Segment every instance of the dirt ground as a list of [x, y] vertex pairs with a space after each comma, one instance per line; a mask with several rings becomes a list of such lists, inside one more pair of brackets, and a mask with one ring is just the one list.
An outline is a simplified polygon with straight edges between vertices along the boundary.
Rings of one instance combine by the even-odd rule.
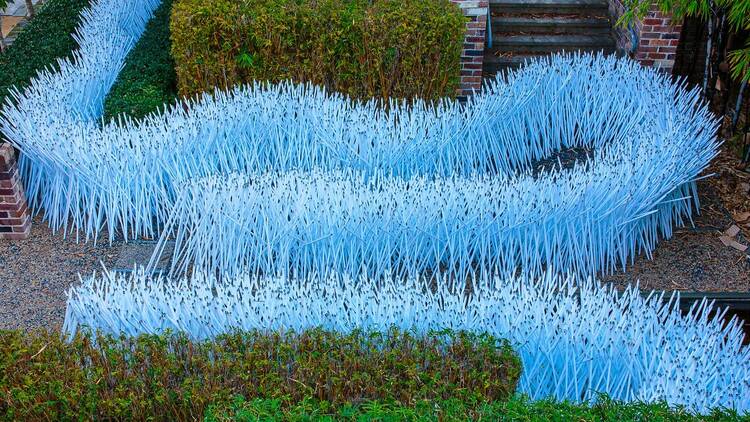
[[660, 241], [650, 260], [644, 255], [637, 258], [627, 271], [601, 277], [602, 281], [613, 283], [620, 288], [639, 281], [641, 289], [671, 290], [713, 292], [721, 291], [738, 292], [750, 292], [750, 247], [743, 252], [722, 242], [720, 237], [734, 225], [741, 231], [732, 238], [740, 245], [750, 246], [750, 174], [737, 158], [724, 153], [713, 164], [708, 173], [715, 173], [715, 177], [698, 182], [701, 205], [700, 213], [694, 220], [694, 227], [675, 228], [674, 235], [671, 239]]
[[618, 288], [638, 282], [642, 290], [672, 290], [710, 292], [750, 292], [750, 249], [742, 252], [730, 246], [726, 246], [720, 239], [724, 232], [734, 225], [743, 228], [734, 238], [737, 243], [750, 246], [749, 226], [738, 223], [724, 205], [716, 186], [716, 181], [699, 182], [699, 194], [701, 201], [701, 213], [694, 218], [694, 227], [675, 228], [673, 238], [661, 241], [653, 252], [651, 259], [643, 255], [636, 258], [634, 265], [629, 266], [626, 272], [601, 276], [601, 281], [614, 283]]

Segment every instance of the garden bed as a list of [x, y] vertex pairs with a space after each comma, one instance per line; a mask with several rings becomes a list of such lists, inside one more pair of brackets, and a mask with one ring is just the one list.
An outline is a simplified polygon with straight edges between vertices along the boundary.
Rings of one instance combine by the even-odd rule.
[[[104, 96], [159, 1], [145, 0], [127, 5], [101, 0], [81, 28], [81, 60], [60, 63], [60, 72], [45, 74], [6, 109], [0, 123], [9, 141], [24, 151], [20, 166], [32, 208], [44, 211], [54, 227], [74, 227], [88, 240], [176, 235], [175, 252], [196, 270], [190, 279], [103, 276], [87, 278], [71, 291], [63, 331], [73, 337], [90, 327], [114, 334], [138, 335], [176, 329], [193, 339], [211, 339], [237, 329], [377, 329], [389, 324], [419, 330], [448, 327], [510, 339], [527, 370], [521, 378], [519, 391], [535, 399], [596, 400], [601, 392], [623, 400], [667, 400], [669, 404], [704, 413], [720, 405], [747, 411], [747, 349], [740, 349], [741, 328], [705, 318], [709, 311], [686, 316], [630, 288], [620, 293], [581, 278], [626, 262], [641, 250], [654, 251], [660, 233], [669, 233], [689, 215], [693, 183], [717, 152], [715, 123], [696, 95], [672, 84], [667, 77], [625, 60], [593, 56], [557, 57], [533, 63], [506, 81], [497, 81], [466, 104], [444, 103], [437, 111], [418, 103], [397, 107], [385, 114], [372, 105], [353, 102], [312, 89], [285, 85], [238, 89], [230, 95], [217, 94], [135, 123], [100, 124]], [[568, 171], [508, 177], [509, 171], [529, 170], [534, 161], [558, 150], [581, 146], [595, 151], [591, 162]], [[454, 281], [478, 273], [469, 302]], [[705, 212], [703, 227], [719, 228], [715, 213]], [[746, 241], [740, 228], [729, 244]], [[717, 205], [709, 189], [705, 208]], [[528, 273], [510, 276], [519, 264]], [[13, 261], [20, 279], [23, 264]], [[555, 274], [554, 270], [569, 272], [568, 279]], [[684, 360], [695, 363], [684, 371]]]
[[[696, 292], [750, 292], [750, 259], [747, 251], [742, 252], [721, 242], [720, 237], [733, 225], [741, 226], [726, 208], [717, 186], [720, 180], [705, 180], [698, 183], [701, 202], [700, 214], [694, 219], [695, 227], [675, 228], [674, 236], [670, 239], [662, 240], [652, 254], [651, 260], [644, 253], [637, 257], [634, 264], [629, 266], [623, 271], [601, 277], [602, 281], [614, 283], [619, 289], [638, 281], [643, 290], [656, 290]], [[750, 246], [744, 230], [737, 235], [738, 242]]]

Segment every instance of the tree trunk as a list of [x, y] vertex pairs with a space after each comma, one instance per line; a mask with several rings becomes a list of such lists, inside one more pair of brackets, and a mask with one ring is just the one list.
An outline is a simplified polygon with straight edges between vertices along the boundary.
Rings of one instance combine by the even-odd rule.
[[741, 111], [744, 99], [744, 92], [748, 82], [747, 80], [743, 80], [740, 87], [735, 108], [734, 113], [732, 117], [732, 132], [736, 131], [737, 124], [739, 120], [739, 116]]
[[25, 0], [27, 11], [27, 16], [30, 18], [34, 17], [35, 13], [34, 5], [33, 4], [32, 0]]
[[717, 29], [717, 41], [716, 45], [717, 59], [714, 64], [718, 70], [718, 65], [723, 62], [725, 54], [723, 50], [724, 48], [723, 41], [724, 43], [724, 36], [726, 32], [726, 13], [724, 9], [720, 9], [719, 14], [720, 17]]
[[6, 48], [5, 36], [4, 35], [2, 31], [2, 24], [3, 18], [1, 14], [0, 16], [0, 52], [4, 51]]
[[713, 27], [713, 15], [710, 15], [707, 21], [707, 32], [706, 54], [704, 67], [703, 84], [703, 93], [705, 98], [710, 101], [708, 90], [709, 75], [711, 68], [712, 47]]

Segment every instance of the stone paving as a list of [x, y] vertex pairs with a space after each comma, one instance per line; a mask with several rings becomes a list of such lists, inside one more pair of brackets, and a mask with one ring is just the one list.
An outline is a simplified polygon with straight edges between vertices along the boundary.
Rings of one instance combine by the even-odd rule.
[[[21, 28], [26, 21], [27, 11], [25, 0], [12, 0], [6, 8], [0, 11], [0, 15], [2, 15], [0, 26], [2, 29], [2, 33], [6, 39], [6, 45], [11, 45], [15, 39], [16, 33], [14, 30]], [[36, 6], [40, 6], [44, 0], [33, 0], [33, 4]]]

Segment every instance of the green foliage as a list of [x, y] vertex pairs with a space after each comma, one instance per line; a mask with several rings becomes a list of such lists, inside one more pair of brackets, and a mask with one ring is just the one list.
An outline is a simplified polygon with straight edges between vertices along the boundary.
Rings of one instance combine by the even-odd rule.
[[550, 400], [534, 402], [520, 396], [515, 396], [508, 401], [485, 403], [469, 403], [456, 399], [429, 401], [419, 401], [411, 405], [404, 405], [394, 402], [376, 402], [372, 401], [335, 407], [328, 403], [309, 399], [304, 400], [291, 407], [282, 408], [280, 401], [263, 399], [246, 400], [238, 396], [230, 403], [221, 406], [211, 405], [204, 418], [205, 422], [235, 421], [240, 422], [263, 421], [463, 421], [471, 420], [488, 421], [522, 421], [526, 422], [571, 421], [581, 422], [596, 421], [624, 422], [631, 421], [689, 422], [710, 421], [722, 422], [750, 420], [748, 416], [742, 417], [731, 411], [717, 410], [708, 415], [693, 415], [680, 408], [671, 409], [664, 403], [649, 404], [639, 403], [618, 403], [604, 397], [596, 404], [591, 405], [554, 402]]
[[[750, 81], [750, 39], [747, 40], [744, 48], [733, 51], [729, 53], [729, 61], [731, 65], [731, 74], [733, 78]], [[745, 29], [750, 31], [750, 24], [749, 27]]]
[[[671, 15], [675, 21], [681, 21], [688, 17], [696, 17], [705, 20], [713, 18], [718, 10], [723, 8], [726, 12], [727, 22], [733, 31], [750, 30], [750, 0], [622, 0], [626, 11], [618, 21], [619, 25], [626, 26], [635, 19], [644, 18], [652, 4], [656, 3], [660, 10]], [[731, 73], [733, 78], [750, 80], [750, 39], [744, 48], [729, 53], [729, 59], [732, 66]]]
[[379, 97], [420, 98], [431, 99], [455, 95], [460, 76], [460, 58], [464, 37], [466, 20], [459, 8], [448, 0], [321, 0], [315, 1], [277, 0], [176, 0], [173, 9], [171, 27], [173, 56], [176, 62], [179, 93], [188, 96], [218, 87], [225, 89], [244, 82], [292, 80], [300, 82], [311, 82], [359, 98]]
[[13, 45], [0, 55], [0, 103], [4, 103], [11, 87], [15, 86], [21, 89], [42, 69], [51, 67], [56, 68], [58, 58], [67, 57], [78, 47], [71, 35], [79, 25], [80, 19], [79, 13], [90, 4], [88, 0], [47, 0], [43, 6], [39, 7], [35, 16], [19, 34]]
[[504, 400], [514, 394], [521, 370], [519, 358], [506, 343], [489, 336], [446, 331], [420, 336], [395, 330], [384, 333], [356, 332], [341, 334], [315, 329], [302, 332], [250, 332], [225, 335], [210, 342], [192, 342], [180, 335], [144, 336], [133, 338], [90, 337], [79, 335], [70, 343], [63, 342], [58, 335], [41, 332], [28, 335], [15, 331], [0, 332], [0, 420], [144, 420], [192, 420], [202, 416], [210, 404], [218, 409], [233, 409], [233, 398], [239, 395], [266, 400], [282, 412], [306, 402], [332, 409], [367, 400], [406, 403], [453, 398], [470, 403]]
[[170, 53], [171, 44], [170, 39], [169, 24], [172, 4], [172, 0], [164, 0], [148, 24], [144, 33], [127, 57], [125, 65], [118, 78], [105, 100], [104, 115], [106, 121], [121, 114], [136, 118], [140, 118], [174, 101], [177, 97], [176, 77], [173, 60]]

